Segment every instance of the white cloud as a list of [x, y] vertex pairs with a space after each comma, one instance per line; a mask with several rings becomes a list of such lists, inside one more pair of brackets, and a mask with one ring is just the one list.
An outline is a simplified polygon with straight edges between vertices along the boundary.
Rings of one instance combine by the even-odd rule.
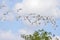
[[[15, 15], [16, 13], [20, 15], [29, 14], [30, 13], [34, 13], [43, 15], [56, 16], [54, 17], [59, 18], [60, 16], [60, 9], [56, 6], [60, 6], [58, 2], [56, 1], [58, 0], [22, 0], [24, 1], [20, 3], [16, 3], [16, 4], [13, 9], [10, 10], [8, 4], [7, 6], [6, 2], [3, 1], [1, 5], [4, 6], [2, 5], [6, 6], [1, 8], [3, 9], [0, 9], [0, 19], [5, 20], [9, 20], [10, 21], [15, 19]], [[7, 13], [5, 12], [10, 11], [12, 10], [13, 12], [9, 12], [8, 16], [3, 16], [3, 13]], [[15, 11], [13, 11], [13, 10], [14, 10]], [[18, 12], [17, 13], [17, 11], [18, 11]], [[14, 15], [14, 13], [15, 13], [15, 14]]]
[[[22, 15], [22, 14], [26, 14], [26, 13], [36, 13], [36, 14], [41, 14], [41, 15], [49, 15], [49, 16], [51, 15], [57, 17], [58, 15], [60, 15], [59, 13], [60, 13], [60, 9], [57, 9], [58, 8], [57, 6], [58, 6], [58, 3], [57, 0], [37, 0], [37, 2], [36, 2], [36, 0], [23, 0], [23, 2], [22, 3], [18, 3], [16, 4], [14, 9], [15, 9], [15, 12], [21, 8], [23, 9], [18, 12], [18, 14]], [[34, 2], [37, 3], [37, 5], [34, 5]], [[33, 3], [31, 4], [31, 3]], [[38, 3], [37, 2], [38, 2]]]
[[18, 31], [20, 32], [18, 33], [25, 34], [28, 32], [26, 30], [22, 29]]
[[13, 21], [14, 19], [14, 15], [11, 11], [6, 17], [6, 20]]
[[28, 32], [30, 31], [26, 29], [21, 29], [17, 31], [20, 33], [18, 34], [30, 34]]
[[16, 34], [11, 31], [12, 30], [6, 31], [0, 30], [0, 40], [23, 40], [25, 39], [21, 38], [21, 33], [24, 34], [26, 33], [29, 34], [26, 32], [27, 31], [22, 29], [17, 31], [19, 32], [17, 33]]
[[23, 40], [25, 39], [21, 38], [21, 34], [29, 34], [31, 32], [24, 29], [20, 29], [20, 31], [19, 29], [17, 34], [12, 33], [12, 31], [11, 30], [7, 31], [4, 31], [0, 30], [0, 40]]
[[17, 36], [15, 35], [10, 31], [0, 31], [0, 40], [17, 40]]

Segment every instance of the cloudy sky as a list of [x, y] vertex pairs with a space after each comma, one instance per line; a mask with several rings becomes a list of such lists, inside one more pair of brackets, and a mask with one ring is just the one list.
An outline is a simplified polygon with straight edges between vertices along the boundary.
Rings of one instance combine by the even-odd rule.
[[[0, 40], [24, 40], [20, 37], [20, 34], [24, 33], [23, 34], [30, 34], [33, 33], [35, 30], [38, 30], [38, 29], [43, 29], [49, 32], [52, 32], [52, 34], [55, 34], [56, 36], [60, 36], [60, 33], [59, 30], [60, 30], [60, 0], [0, 0]], [[54, 16], [55, 19], [56, 19], [56, 23], [57, 23], [58, 27], [56, 28], [56, 30], [54, 30], [54, 27], [52, 27], [52, 25], [48, 24], [46, 26], [38, 25], [38, 26], [32, 26], [32, 25], [30, 25], [27, 21], [21, 20], [18, 21], [16, 20], [16, 16], [22, 15], [23, 16], [27, 14], [33, 13], [32, 14], [35, 13], [35, 14], [39, 14], [44, 16]], [[3, 15], [3, 14], [5, 14]], [[22, 18], [23, 19], [23, 17]], [[5, 16], [4, 16], [5, 15]]]

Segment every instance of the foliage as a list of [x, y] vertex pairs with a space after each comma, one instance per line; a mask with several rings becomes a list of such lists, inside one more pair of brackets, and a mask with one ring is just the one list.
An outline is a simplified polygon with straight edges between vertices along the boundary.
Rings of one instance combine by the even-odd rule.
[[32, 34], [28, 35], [22, 35], [20, 36], [26, 40], [52, 40], [51, 35], [50, 37], [51, 33], [49, 32], [47, 32], [43, 30], [40, 30], [36, 31], [31, 35]]

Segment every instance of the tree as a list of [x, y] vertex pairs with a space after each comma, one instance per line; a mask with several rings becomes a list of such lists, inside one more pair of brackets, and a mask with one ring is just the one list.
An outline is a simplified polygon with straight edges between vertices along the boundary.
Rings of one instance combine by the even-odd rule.
[[49, 32], [47, 32], [43, 30], [37, 30], [39, 31], [35, 31], [33, 34], [27, 35], [22, 35], [20, 36], [26, 40], [52, 40], [52, 37], [50, 35], [52, 34]]

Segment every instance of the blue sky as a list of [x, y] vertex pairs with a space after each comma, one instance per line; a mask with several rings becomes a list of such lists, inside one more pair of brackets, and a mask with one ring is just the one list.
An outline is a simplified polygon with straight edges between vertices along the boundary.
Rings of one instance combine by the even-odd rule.
[[[10, 39], [9, 40], [13, 40], [10, 38], [11, 36], [10, 35], [17, 36], [13, 38], [18, 38], [14, 40], [20, 39], [22, 40], [21, 38], [18, 37], [19, 34], [21, 34], [21, 33], [26, 33], [29, 34], [29, 33], [32, 33], [34, 31], [39, 29], [42, 29], [43, 28], [45, 30], [49, 32], [52, 32], [52, 34], [55, 34], [56, 36], [60, 36], [60, 32], [59, 31], [60, 30], [60, 16], [59, 15], [60, 15], [60, 12], [59, 12], [60, 11], [60, 7], [59, 7], [60, 5], [59, 5], [60, 3], [58, 3], [58, 7], [57, 7], [58, 9], [54, 9], [59, 11], [57, 11], [57, 18], [56, 18], [56, 21], [58, 26], [55, 31], [54, 28], [50, 25], [50, 23], [43, 27], [41, 27], [41, 25], [37, 26], [34, 27], [33, 25], [31, 28], [29, 24], [26, 24], [24, 21], [24, 20], [16, 21], [15, 19], [13, 21], [0, 21], [0, 34], [2, 34], [2, 35], [7, 35], [6, 37], [9, 37]], [[4, 1], [6, 5], [7, 5], [10, 10], [14, 10], [14, 8], [15, 6], [17, 7], [16, 9], [18, 9], [19, 8], [18, 5], [20, 6], [22, 4], [23, 6], [21, 6], [23, 9], [24, 3], [22, 3], [24, 0], [0, 0], [0, 4], [2, 4], [2, 3]], [[0, 38], [1, 40], [8, 40], [8, 38], [4, 38], [4, 37], [0, 36]], [[24, 12], [24, 13], [29, 13], [32, 12], [32, 11], [28, 12], [27, 11], [25, 12], [24, 10], [22, 13]], [[52, 13], [51, 11], [50, 12], [45, 12], [44, 10], [43, 12], [45, 12], [45, 13], [50, 13], [51, 12]], [[24, 8], [24, 9], [30, 10], [28, 8]], [[58, 2], [60, 2], [60, 0], [57, 0]], [[4, 13], [0, 11], [0, 15], [1, 13]], [[16, 15], [14, 14], [15, 12], [13, 12], [13, 15]], [[44, 13], [42, 15], [46, 15]], [[55, 5], [53, 4], [54, 6], [53, 7], [55, 7]], [[54, 14], [54, 17], [56, 14]], [[8, 32], [8, 35], [6, 34]], [[48, 8], [46, 8], [47, 10]], [[26, 6], [29, 7], [29, 6]], [[51, 9], [48, 9], [51, 10]], [[52, 12], [55, 13], [55, 12]], [[19, 4], [17, 5], [17, 4]], [[42, 7], [41, 7], [43, 9]], [[15, 11], [17, 11], [15, 10]], [[9, 18], [11, 18], [9, 17]], [[4, 34], [4, 33], [6, 33]], [[49, 1], [48, 1], [49, 2]], [[28, 4], [27, 4], [28, 5]], [[17, 6], [16, 6], [17, 5]], [[34, 5], [35, 6], [35, 5]], [[47, 7], [47, 6], [46, 6]], [[33, 7], [32, 7], [33, 8]], [[38, 7], [39, 8], [39, 7]], [[44, 7], [45, 8], [45, 7]], [[44, 9], [45, 10], [45, 9]], [[33, 11], [34, 12], [34, 11]], [[39, 11], [38, 11], [39, 12]], [[42, 11], [41, 11], [42, 12]], [[37, 12], [36, 12], [37, 13]], [[12, 14], [11, 14], [12, 15]], [[48, 14], [47, 14], [48, 15]], [[13, 17], [13, 16], [12, 16]], [[11, 33], [11, 34], [10, 34]], [[10, 36], [10, 37], [9, 36]]]

